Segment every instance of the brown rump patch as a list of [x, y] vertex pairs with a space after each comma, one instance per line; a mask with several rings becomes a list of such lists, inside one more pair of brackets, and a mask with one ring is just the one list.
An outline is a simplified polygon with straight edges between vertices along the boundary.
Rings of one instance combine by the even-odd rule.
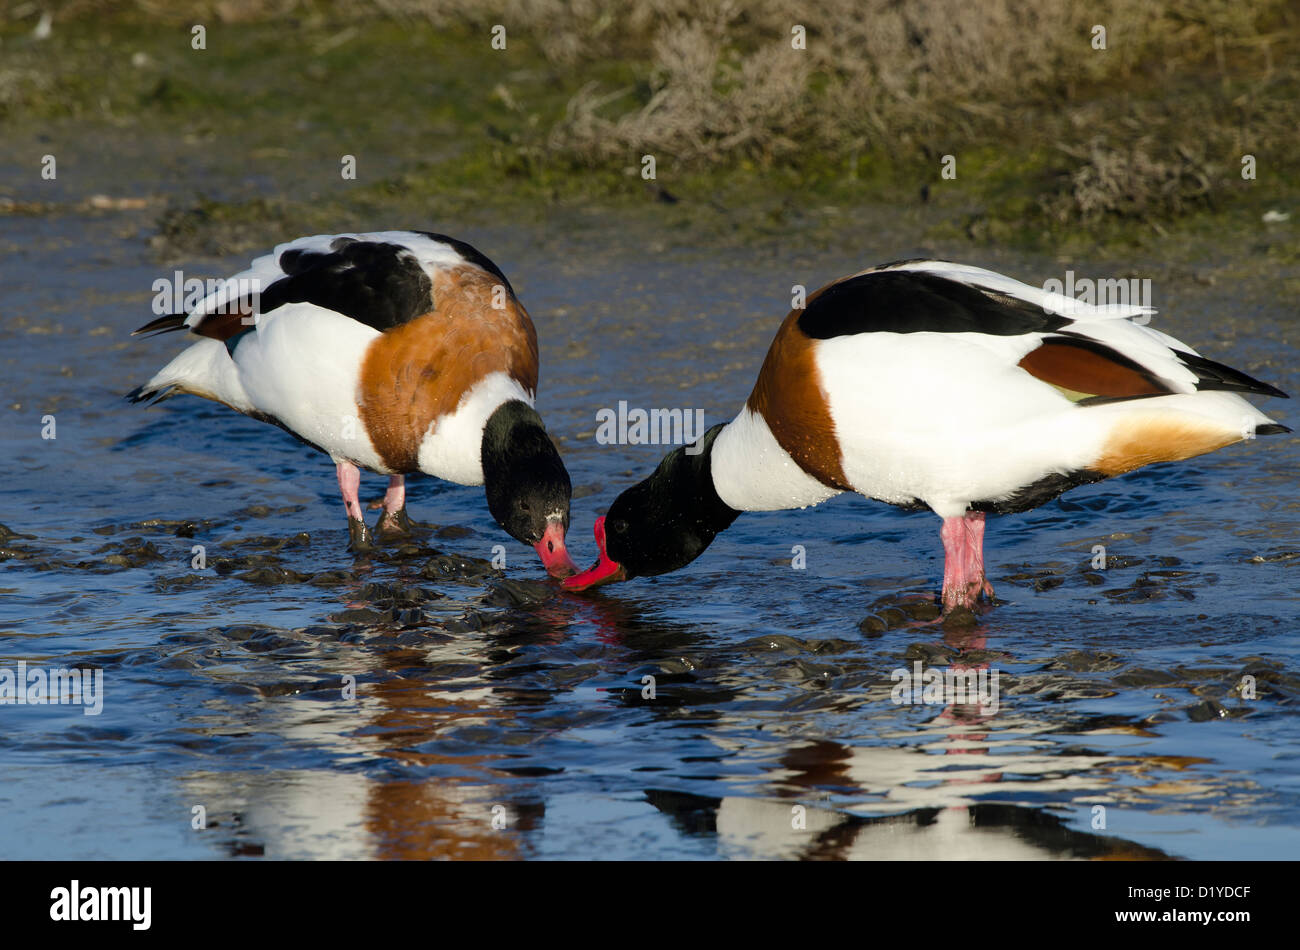
[[1018, 365], [1038, 379], [1063, 390], [1071, 397], [1130, 398], [1168, 394], [1173, 391], [1135, 362], [1097, 342], [1065, 337], [1048, 339], [1020, 360]]
[[1156, 415], [1147, 415], [1120, 419], [1112, 429], [1097, 461], [1089, 467], [1111, 477], [1156, 462], [1179, 461], [1210, 452], [1242, 440], [1244, 436], [1223, 426], [1181, 418]]
[[[798, 319], [802, 311], [796, 309], [788, 315], [770, 346], [754, 388], [746, 403], [749, 409], [763, 417], [776, 440], [803, 470], [826, 485], [839, 490], [853, 490], [843, 470], [841, 451], [815, 357], [814, 342], [798, 328]], [[812, 303], [816, 293], [806, 301]]]
[[[418, 451], [425, 434], [443, 416], [454, 411], [465, 394], [483, 377], [498, 371], [507, 373], [530, 393], [536, 392], [538, 377], [538, 350], [535, 329], [526, 311], [499, 279], [471, 265], [439, 271], [433, 282], [433, 310], [385, 332], [370, 344], [364, 357], [357, 396], [359, 417], [378, 453], [393, 473], [406, 473], [418, 471]], [[493, 301], [504, 293], [505, 308], [494, 309]]]

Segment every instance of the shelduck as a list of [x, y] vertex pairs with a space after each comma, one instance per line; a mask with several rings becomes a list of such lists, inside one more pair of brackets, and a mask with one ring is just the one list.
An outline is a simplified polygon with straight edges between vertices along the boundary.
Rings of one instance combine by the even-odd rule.
[[348, 519], [350, 546], [363, 551], [373, 543], [358, 497], [361, 468], [390, 476], [377, 531], [383, 538], [408, 534], [404, 476], [418, 471], [460, 484], [484, 486], [490, 513], [511, 536], [535, 548], [548, 572], [560, 578], [576, 571], [565, 547], [571, 496], [570, 478], [534, 407], [538, 378], [538, 349], [534, 325], [501, 269], [471, 245], [444, 235], [416, 230], [308, 236], [281, 245], [211, 291], [185, 314], [164, 315], [134, 333], [159, 333], [186, 329], [200, 338], [127, 397], [134, 402], [187, 393], [214, 400], [246, 415], [277, 425], [333, 459]]
[[1195, 350], [1139, 321], [1151, 308], [1118, 304], [1094, 307], [975, 266], [916, 259], [879, 266], [827, 284], [787, 316], [776, 334], [747, 403], [732, 421], [709, 428], [693, 455], [678, 447], [643, 481], [623, 492], [594, 527], [600, 556], [594, 567], [563, 582], [571, 591], [676, 570], [696, 559], [743, 511], [806, 508], [847, 490], [906, 509], [929, 510], [940, 516], [945, 560], [941, 596], [945, 614], [993, 595], [982, 563], [985, 516], [1029, 511], [1070, 489], [1157, 462], [1183, 460], [1259, 435], [1287, 432], [1237, 394], [1287, 396], [1281, 390], [1198, 354]]

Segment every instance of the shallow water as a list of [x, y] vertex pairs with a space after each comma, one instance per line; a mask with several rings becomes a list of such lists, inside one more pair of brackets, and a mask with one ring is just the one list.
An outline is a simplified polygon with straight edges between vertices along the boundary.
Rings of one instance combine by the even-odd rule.
[[[1281, 858], [1300, 854], [1300, 647], [1299, 440], [1283, 435], [1083, 488], [1026, 515], [992, 519], [985, 546], [1000, 604], [972, 627], [947, 630], [911, 618], [943, 574], [937, 519], [843, 496], [806, 512], [746, 514], [686, 571], [577, 596], [557, 592], [532, 554], [493, 526], [479, 489], [413, 479], [409, 510], [427, 529], [409, 548], [351, 557], [331, 465], [281, 432], [189, 396], [144, 411], [120, 399], [179, 348], [175, 339], [129, 340], [128, 331], [150, 319], [151, 281], [171, 271], [148, 251], [148, 216], [0, 217], [3, 371], [0, 666], [94, 666], [105, 674], [103, 714], [57, 705], [0, 706], [0, 854], [6, 857], [1085, 858]], [[583, 566], [595, 556], [590, 525], [621, 489], [655, 465], [663, 447], [596, 445], [595, 410], [613, 406], [702, 408], [707, 426], [730, 417], [744, 400], [796, 280], [811, 287], [874, 262], [926, 252], [876, 235], [855, 239], [855, 252], [662, 250], [638, 235], [458, 231], [500, 263], [535, 318], [543, 346], [541, 412], [560, 441], [576, 487], [570, 550]], [[1155, 326], [1291, 392], [1299, 390], [1294, 314], [1277, 289], [1168, 280]], [[998, 706], [894, 704], [892, 670], [923, 665], [998, 671]], [[964, 258], [1036, 282], [1065, 270], [1059, 263], [978, 253]], [[230, 274], [252, 255], [185, 264], [201, 276]], [[1273, 416], [1296, 425], [1287, 403], [1268, 400]], [[1236, 691], [1244, 673], [1255, 677], [1255, 699]], [[508, 552], [505, 572], [490, 566], [496, 544]], [[1106, 569], [1091, 566], [1095, 544], [1107, 547]], [[40, 437], [46, 414], [56, 417], [56, 439]], [[794, 545], [805, 549], [806, 569], [791, 569]], [[384, 480], [371, 475], [362, 486], [377, 499]], [[206, 569], [192, 567], [194, 545], [205, 547]], [[1077, 271], [1104, 274], [1102, 262], [1074, 263]]]

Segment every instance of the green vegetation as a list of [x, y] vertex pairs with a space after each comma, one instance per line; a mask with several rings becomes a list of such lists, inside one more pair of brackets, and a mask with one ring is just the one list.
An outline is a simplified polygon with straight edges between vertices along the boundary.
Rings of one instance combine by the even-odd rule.
[[[975, 240], [1059, 249], [1141, 246], [1179, 234], [1207, 242], [1259, 233], [1264, 212], [1294, 208], [1300, 189], [1300, 4], [1286, 0], [1108, 0], [1083, 6], [1069, 1], [829, 0], [810, 5], [786, 0], [678, 0], [614, 4], [582, 0], [378, 0], [358, 5], [259, 0], [182, 4], [80, 1], [54, 5], [48, 37], [35, 37], [43, 5], [0, 2], [0, 128], [10, 144], [49, 130], [69, 142], [93, 132], [149, 143], [159, 156], [199, 152], [234, 176], [265, 177], [276, 185], [256, 195], [216, 197], [195, 186], [193, 202], [161, 211], [160, 238], [181, 252], [236, 250], [296, 224], [301, 230], [371, 215], [415, 221], [511, 216], [648, 214], [681, 233], [740, 242], [793, 229], [829, 239], [864, 207], [899, 208], [935, 240]], [[1295, 263], [1294, 222], [1281, 222], [1262, 239], [1265, 257]], [[11, 210], [33, 209], [22, 186], [0, 184]], [[356, 181], [338, 175], [341, 155], [356, 155]], [[506, 27], [506, 50], [491, 48], [493, 25]], [[205, 26], [205, 50], [192, 49], [192, 25]], [[655, 157], [656, 180], [642, 180], [643, 155]], [[1241, 176], [1245, 155], [1254, 155], [1256, 178]], [[1098, 25], [1106, 27], [1105, 49], [1096, 49]], [[957, 177], [942, 177], [946, 155]], [[801, 27], [806, 48], [791, 47]]]

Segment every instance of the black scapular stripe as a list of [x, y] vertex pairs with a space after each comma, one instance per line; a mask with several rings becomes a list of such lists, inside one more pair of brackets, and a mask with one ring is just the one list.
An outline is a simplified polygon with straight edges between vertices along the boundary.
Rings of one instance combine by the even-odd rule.
[[259, 311], [267, 314], [287, 303], [309, 303], [340, 313], [382, 332], [408, 322], [432, 309], [432, 284], [424, 270], [408, 249], [398, 244], [339, 238], [332, 242], [330, 252], [295, 249], [283, 252], [278, 263], [286, 275], [261, 291]]
[[972, 332], [1010, 336], [1056, 331], [1072, 322], [1066, 317], [1044, 311], [1039, 305], [933, 274], [907, 271], [875, 271], [844, 280], [819, 294], [798, 318], [798, 327], [811, 339], [824, 339], [870, 332], [910, 333], [915, 332]]

